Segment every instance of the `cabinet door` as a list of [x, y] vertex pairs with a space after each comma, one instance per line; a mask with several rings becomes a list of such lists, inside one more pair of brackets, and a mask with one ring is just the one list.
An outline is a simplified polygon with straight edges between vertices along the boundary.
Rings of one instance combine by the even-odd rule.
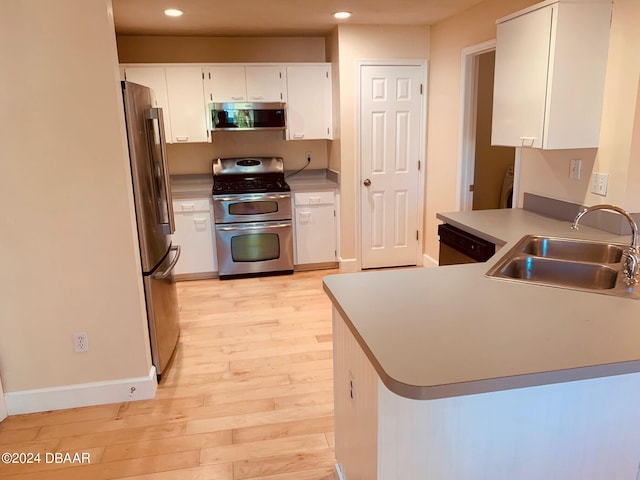
[[329, 65], [307, 65], [303, 66], [287, 66], [287, 140], [331, 139], [331, 113], [332, 109], [331, 98], [331, 78]]
[[511, 19], [497, 25], [497, 43], [495, 67], [492, 144], [518, 147], [522, 146], [542, 148], [550, 48], [553, 7], [548, 6]]
[[167, 93], [167, 85], [164, 67], [130, 67], [126, 66], [123, 68], [125, 80], [149, 87], [153, 90], [155, 106], [163, 109], [165, 135], [168, 143], [171, 143], [171, 131], [169, 105]]
[[283, 86], [283, 76], [282, 67], [278, 66], [245, 66], [247, 100], [250, 102], [279, 102], [284, 101]]
[[306, 264], [336, 262], [335, 204], [334, 206], [334, 192], [311, 192], [309, 193], [295, 193], [295, 226], [296, 238], [295, 263], [299, 265]]
[[208, 273], [217, 271], [215, 252], [214, 237], [210, 201], [206, 199], [182, 199], [173, 201], [174, 213], [176, 228], [173, 237], [173, 243], [181, 246], [181, 256], [175, 268], [175, 274], [189, 274]]
[[245, 70], [245, 66], [217, 66], [213, 67], [208, 67], [204, 69], [207, 101], [217, 103], [247, 101]]
[[206, 111], [204, 97], [202, 71], [201, 67], [195, 66], [180, 66], [178, 67], [166, 67], [167, 90], [168, 94], [171, 123], [172, 141], [176, 143], [208, 142], [209, 138], [206, 123]]

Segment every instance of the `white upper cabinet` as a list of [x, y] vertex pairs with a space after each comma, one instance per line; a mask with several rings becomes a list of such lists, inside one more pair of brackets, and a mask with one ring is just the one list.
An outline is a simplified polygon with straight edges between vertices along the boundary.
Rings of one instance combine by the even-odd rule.
[[286, 67], [287, 95], [287, 140], [328, 139], [332, 139], [332, 103], [331, 80], [331, 67], [328, 63], [319, 65], [298, 65]]
[[588, 0], [584, 1], [548, 0], [497, 21], [497, 39], [493, 107], [492, 145], [552, 149], [593, 148], [598, 147], [607, 57], [611, 12], [611, 0]]
[[246, 96], [246, 89], [245, 66], [216, 66], [212, 67], [204, 67], [205, 94], [208, 102], [213, 102], [218, 103], [247, 101]]
[[207, 101], [216, 103], [235, 102], [284, 102], [284, 82], [283, 67], [276, 65], [226, 66], [228, 65], [205, 67], [205, 86]]
[[164, 127], [166, 139], [170, 142], [171, 137], [170, 116], [165, 71], [165, 67], [146, 67], [126, 66], [121, 69], [124, 71], [124, 78], [129, 81], [146, 86], [153, 90], [155, 106], [163, 109]]
[[204, 98], [202, 66], [172, 66], [165, 69], [171, 122], [172, 143], [208, 142], [209, 138], [206, 120], [206, 106]]
[[280, 66], [245, 66], [247, 98], [249, 102], [281, 102], [285, 101], [284, 86], [284, 68]]

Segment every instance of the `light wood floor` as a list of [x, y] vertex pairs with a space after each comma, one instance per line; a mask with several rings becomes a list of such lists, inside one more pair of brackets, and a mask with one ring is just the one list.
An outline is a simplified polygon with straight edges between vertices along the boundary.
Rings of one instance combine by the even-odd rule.
[[[334, 480], [331, 312], [330, 302], [322, 290], [321, 278], [332, 272], [326, 270], [282, 276], [220, 281], [216, 279], [178, 283], [182, 332], [173, 365], [163, 378], [154, 400], [107, 405], [10, 417], [0, 424], [0, 452], [42, 452], [43, 462], [39, 465], [0, 465], [0, 478], [43, 480], [107, 479], [210, 480]], [[90, 453], [91, 465], [63, 466], [44, 462], [44, 452]]]

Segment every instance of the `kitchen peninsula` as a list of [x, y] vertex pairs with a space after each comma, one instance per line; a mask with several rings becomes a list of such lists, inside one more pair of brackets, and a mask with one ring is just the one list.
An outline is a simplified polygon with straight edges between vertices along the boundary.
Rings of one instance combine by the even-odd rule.
[[[487, 278], [484, 274], [521, 236], [529, 233], [606, 240], [627, 240], [589, 227], [573, 233], [566, 223], [516, 209], [502, 213], [485, 213], [488, 226], [495, 220], [495, 231], [474, 232], [492, 236], [504, 249], [486, 263], [431, 268], [390, 270], [326, 276], [323, 284], [334, 305], [334, 329], [336, 457], [345, 479], [435, 479], [442, 480], [583, 479], [636, 479], [640, 457], [640, 324], [640, 302], [636, 300]], [[456, 213], [449, 219], [463, 221]], [[522, 231], [534, 225], [536, 231]]]

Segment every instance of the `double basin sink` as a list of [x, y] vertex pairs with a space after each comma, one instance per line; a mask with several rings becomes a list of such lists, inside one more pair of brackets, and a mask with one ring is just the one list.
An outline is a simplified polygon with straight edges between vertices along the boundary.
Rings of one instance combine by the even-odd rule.
[[640, 286], [632, 287], [626, 285], [623, 270], [623, 252], [627, 246], [623, 245], [553, 237], [526, 235], [487, 272], [487, 277], [526, 282], [541, 285], [585, 291], [636, 299], [640, 299]]

